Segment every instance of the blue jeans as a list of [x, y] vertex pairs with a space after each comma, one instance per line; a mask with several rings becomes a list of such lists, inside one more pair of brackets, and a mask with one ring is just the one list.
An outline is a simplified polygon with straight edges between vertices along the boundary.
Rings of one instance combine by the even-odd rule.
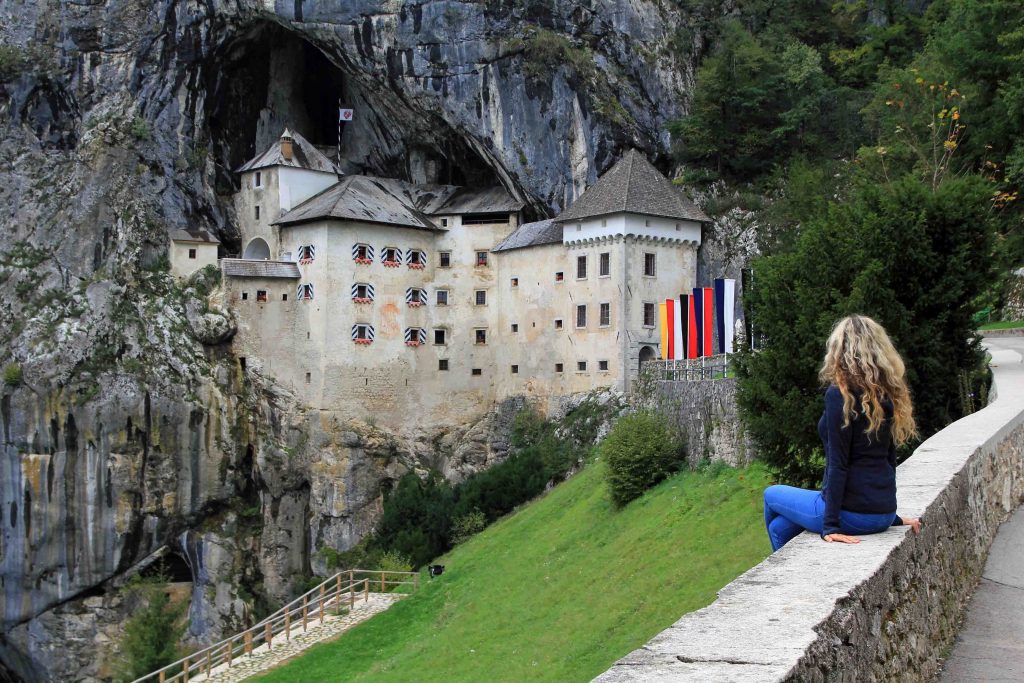
[[[773, 485], [764, 490], [764, 515], [766, 527], [773, 550], [776, 551], [805, 529], [821, 535], [823, 528], [824, 501], [820, 492], [782, 485]], [[849, 535], [860, 535], [878, 533], [887, 530], [894, 520], [897, 513], [862, 513], [840, 510], [840, 532]]]

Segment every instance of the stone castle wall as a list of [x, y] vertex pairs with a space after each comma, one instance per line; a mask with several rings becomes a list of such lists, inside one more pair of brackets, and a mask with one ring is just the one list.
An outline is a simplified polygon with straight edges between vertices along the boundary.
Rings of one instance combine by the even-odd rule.
[[1024, 366], [1016, 351], [993, 349], [994, 399], [986, 408], [960, 420], [925, 441], [897, 471], [900, 515], [920, 516], [924, 523], [919, 536], [902, 526], [881, 534], [864, 536], [859, 545], [825, 544], [813, 534], [805, 533], [722, 589], [712, 605], [686, 615], [595, 679], [605, 683], [625, 681], [919, 681], [932, 680], [956, 634], [957, 623], [982, 572], [989, 547], [1000, 523], [1024, 501]]

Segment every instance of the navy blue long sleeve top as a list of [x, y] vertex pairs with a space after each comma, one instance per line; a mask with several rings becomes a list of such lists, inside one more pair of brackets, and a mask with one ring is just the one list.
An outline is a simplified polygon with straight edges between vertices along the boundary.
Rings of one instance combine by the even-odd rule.
[[[825, 504], [822, 536], [840, 532], [839, 510], [877, 514], [894, 512], [897, 508], [895, 474], [896, 465], [895, 448], [891, 432], [893, 405], [888, 399], [883, 402], [886, 418], [876, 434], [868, 434], [868, 419], [857, 407], [856, 414], [850, 418], [849, 424], [844, 426], [843, 403], [842, 393], [836, 385], [830, 385], [825, 393], [825, 410], [818, 424], [819, 435], [824, 445], [826, 463], [822, 494]], [[893, 525], [902, 525], [902, 520], [897, 516]], [[859, 397], [855, 395], [855, 406], [859, 405]]]

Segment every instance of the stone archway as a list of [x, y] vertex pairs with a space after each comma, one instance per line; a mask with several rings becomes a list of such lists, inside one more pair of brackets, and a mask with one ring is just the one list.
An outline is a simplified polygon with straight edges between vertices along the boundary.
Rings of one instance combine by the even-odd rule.
[[653, 360], [657, 357], [653, 346], [645, 345], [640, 348], [639, 357], [639, 368], [642, 369], [643, 363]]
[[268, 244], [264, 239], [257, 237], [249, 242], [244, 249], [243, 256], [244, 259], [259, 260], [270, 260], [270, 249]]

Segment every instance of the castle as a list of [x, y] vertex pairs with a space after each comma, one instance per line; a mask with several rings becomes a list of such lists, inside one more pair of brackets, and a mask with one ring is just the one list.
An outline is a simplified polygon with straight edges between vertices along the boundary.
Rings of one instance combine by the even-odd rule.
[[[418, 185], [392, 179], [340, 174], [331, 160], [299, 134], [286, 131], [271, 147], [239, 168], [241, 186], [235, 197], [243, 246], [242, 258], [220, 258], [226, 296], [240, 323], [234, 349], [243, 366], [260, 369], [292, 389], [308, 406], [395, 427], [460, 423], [508, 397], [524, 396], [542, 400], [603, 387], [628, 390], [642, 361], [659, 357], [658, 303], [695, 287], [697, 250], [706, 216], [636, 151], [629, 151], [567, 210], [553, 220], [520, 223], [524, 203], [501, 188], [476, 189], [443, 185]], [[172, 271], [183, 276], [216, 258], [217, 245], [197, 234], [172, 235]]]

